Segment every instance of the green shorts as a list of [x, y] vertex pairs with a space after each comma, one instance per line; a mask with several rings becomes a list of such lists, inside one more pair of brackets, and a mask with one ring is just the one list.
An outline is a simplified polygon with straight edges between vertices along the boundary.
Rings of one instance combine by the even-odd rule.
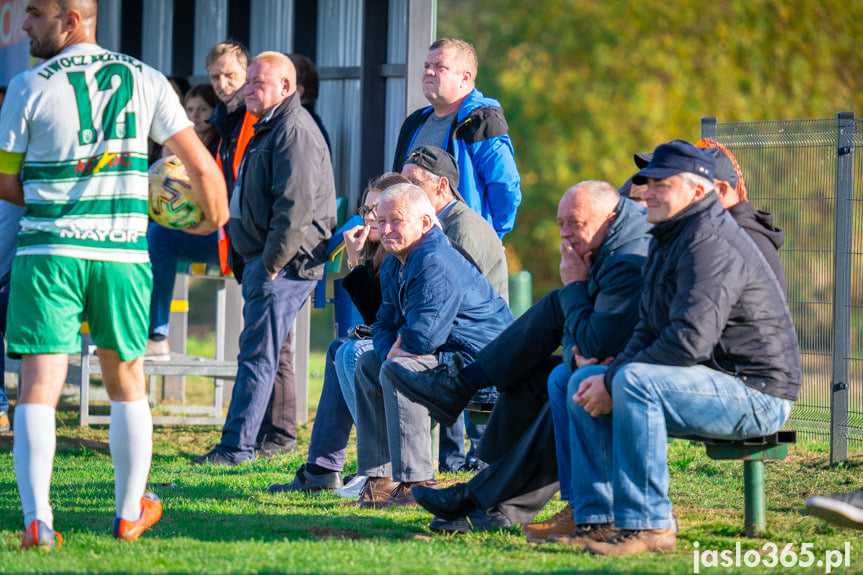
[[53, 255], [18, 255], [13, 260], [7, 321], [7, 338], [10, 355], [32, 354], [81, 353], [80, 329], [82, 320], [87, 319], [94, 344], [100, 348], [118, 352], [121, 361], [134, 360], [144, 355], [148, 334], [150, 300], [152, 287], [152, 274], [150, 264], [87, 260]]

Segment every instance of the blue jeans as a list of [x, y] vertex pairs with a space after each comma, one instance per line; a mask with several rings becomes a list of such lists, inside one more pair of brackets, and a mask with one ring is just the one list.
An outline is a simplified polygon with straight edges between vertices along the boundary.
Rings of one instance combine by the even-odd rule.
[[153, 286], [151, 298], [149, 335], [167, 336], [169, 332], [169, 319], [177, 266], [178, 262], [204, 263], [215, 264], [219, 263], [218, 241], [218, 231], [205, 236], [200, 236], [166, 228], [156, 223], [150, 223], [147, 234], [148, 248], [153, 274]]
[[571, 373], [569, 369], [565, 364], [561, 363], [550, 374], [548, 380], [548, 398], [554, 429], [556, 456], [558, 467], [561, 500], [570, 502], [572, 491], [572, 477], [570, 461], [569, 420], [567, 405], [567, 388]]
[[746, 386], [740, 379], [703, 366], [680, 367], [635, 363], [624, 365], [612, 381], [613, 415], [591, 416], [571, 398], [585, 377], [606, 371], [604, 366], [590, 366], [577, 370], [571, 378], [568, 386], [574, 518], [576, 524], [613, 522], [617, 528], [643, 530], [668, 528], [672, 525], [671, 502], [668, 497], [667, 436], [685, 434], [733, 440], [770, 434], [779, 430], [791, 412], [792, 402], [765, 394]]
[[335, 366], [342, 395], [353, 421], [356, 422], [356, 395], [354, 379], [354, 374], [359, 357], [368, 351], [373, 349], [373, 339], [349, 339], [340, 346], [335, 356]]
[[307, 461], [332, 471], [341, 472], [345, 462], [346, 448], [354, 421], [344, 397], [336, 375], [335, 360], [337, 353], [351, 341], [346, 338], [336, 338], [328, 347], [324, 376], [323, 387], [312, 431]]
[[243, 274], [242, 293], [244, 300], [243, 312], [244, 324], [239, 340], [238, 371], [218, 450], [234, 462], [254, 460], [254, 447], [272, 392], [279, 365], [280, 354], [296, 315], [315, 287], [316, 281], [286, 277], [286, 270], [281, 270], [275, 279], [269, 279], [260, 256], [245, 263]]

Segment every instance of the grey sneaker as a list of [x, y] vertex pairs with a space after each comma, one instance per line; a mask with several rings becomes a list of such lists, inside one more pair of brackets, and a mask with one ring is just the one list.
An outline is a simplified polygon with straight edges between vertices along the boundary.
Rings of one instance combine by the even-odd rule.
[[0, 410], [0, 433], [6, 433], [10, 431], [11, 427], [10, 422], [7, 411], [3, 410]]
[[267, 492], [271, 494], [287, 492], [318, 491], [332, 491], [342, 486], [341, 475], [337, 472], [333, 471], [322, 475], [313, 474], [309, 472], [304, 464], [298, 469], [294, 478], [290, 483], [282, 484], [274, 484], [268, 487]]
[[836, 494], [829, 496], [818, 496], [810, 497], [806, 502], [806, 509], [811, 515], [840, 526], [855, 529], [863, 529], [863, 489], [854, 492], [843, 494]]
[[168, 362], [171, 358], [171, 353], [167, 339], [157, 341], [152, 339], [148, 339], [147, 342], [144, 361], [151, 361]]
[[358, 499], [360, 491], [368, 478], [367, 476], [359, 475], [355, 475], [344, 484], [343, 486], [335, 490], [335, 494], [341, 497], [349, 499]]

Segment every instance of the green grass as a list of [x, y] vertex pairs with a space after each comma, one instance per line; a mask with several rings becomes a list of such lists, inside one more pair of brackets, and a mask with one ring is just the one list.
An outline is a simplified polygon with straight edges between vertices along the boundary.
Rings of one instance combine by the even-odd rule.
[[[863, 546], [859, 532], [837, 529], [806, 515], [802, 503], [809, 495], [857, 490], [863, 473], [863, 452], [857, 450], [845, 464], [830, 469], [825, 445], [806, 441], [792, 448], [786, 461], [766, 463], [767, 534], [751, 541], [743, 536], [742, 463], [708, 460], [703, 449], [678, 439], [668, 446], [674, 508], [682, 527], [676, 553], [617, 559], [588, 556], [559, 545], [527, 544], [519, 528], [460, 536], [439, 536], [426, 529], [431, 516], [421, 509], [361, 510], [330, 494], [265, 494], [268, 484], [287, 481], [304, 460], [312, 422], [300, 426], [300, 453], [231, 468], [189, 467], [188, 460], [203, 453], [218, 441], [219, 431], [211, 427], [156, 427], [151, 482], [177, 485], [152, 487], [164, 501], [165, 517], [136, 543], [114, 541], [109, 534], [113, 511], [113, 478], [106, 427], [83, 429], [76, 426], [77, 406], [67, 405], [59, 411], [57, 453], [51, 492], [56, 527], [65, 537], [63, 549], [49, 553], [0, 550], [1, 573], [549, 573], [584, 571], [603, 573], [692, 573], [695, 542], [700, 550], [734, 550], [737, 541], [746, 549], [759, 549], [767, 542], [775, 542], [780, 550], [789, 542], [798, 553], [802, 542], [812, 542], [816, 559], [850, 541], [853, 546], [851, 568], [832, 572], [863, 572]], [[0, 436], [0, 538], [21, 533], [22, 521], [12, 462], [10, 435]], [[323, 356], [316, 353], [313, 359], [312, 410], [320, 391]], [[701, 573], [754, 573], [766, 570], [744, 568], [702, 568]], [[825, 568], [779, 568], [769, 569], [774, 573], [823, 573]], [[562, 508], [557, 498], [541, 513], [544, 518]], [[347, 471], [355, 470], [355, 452], [351, 446]], [[468, 475], [443, 475], [443, 481], [466, 480]]]

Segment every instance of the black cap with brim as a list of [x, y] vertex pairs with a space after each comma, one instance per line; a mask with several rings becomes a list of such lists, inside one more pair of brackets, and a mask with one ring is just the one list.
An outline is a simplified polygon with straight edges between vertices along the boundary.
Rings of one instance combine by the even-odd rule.
[[683, 172], [689, 172], [706, 178], [712, 182], [715, 169], [715, 161], [713, 156], [689, 143], [672, 142], [662, 144], [655, 149], [649, 164], [632, 177], [633, 184], [640, 185], [647, 183], [648, 178], [659, 180], [674, 176]]
[[458, 191], [459, 179], [459, 171], [454, 157], [449, 153], [441, 148], [435, 146], [426, 145], [418, 147], [411, 152], [405, 161], [406, 164], [414, 164], [432, 174], [439, 177], [446, 177], [452, 190], [458, 199], [463, 199]]

